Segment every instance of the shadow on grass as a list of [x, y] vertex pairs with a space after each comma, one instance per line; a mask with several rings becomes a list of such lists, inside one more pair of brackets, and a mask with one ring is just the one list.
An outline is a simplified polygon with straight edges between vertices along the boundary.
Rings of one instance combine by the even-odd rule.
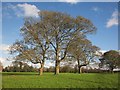
[[8, 75], [39, 75], [39, 73], [35, 72], [3, 72], [2, 74], [3, 76]]

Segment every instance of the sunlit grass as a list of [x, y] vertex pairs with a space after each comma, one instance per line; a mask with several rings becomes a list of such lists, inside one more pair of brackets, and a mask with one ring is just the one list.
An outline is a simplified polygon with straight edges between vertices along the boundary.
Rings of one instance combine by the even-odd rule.
[[55, 75], [52, 73], [45, 73], [41, 76], [38, 75], [38, 73], [28, 72], [11, 72], [13, 73], [9, 72], [4, 72], [3, 75], [3, 82], [2, 84], [3, 88], [117, 88], [118, 86], [118, 74], [107, 74], [91, 73], [85, 73], [78, 75], [80, 74], [70, 73], [60, 73], [59, 75]]

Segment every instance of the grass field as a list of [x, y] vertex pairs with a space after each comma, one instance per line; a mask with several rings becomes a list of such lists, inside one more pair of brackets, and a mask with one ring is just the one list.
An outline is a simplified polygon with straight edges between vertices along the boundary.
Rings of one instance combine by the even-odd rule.
[[118, 86], [118, 74], [107, 74], [91, 73], [85, 73], [78, 75], [80, 74], [70, 73], [60, 73], [59, 75], [55, 75], [52, 73], [44, 73], [43, 76], [39, 76], [37, 73], [29, 72], [5, 72], [3, 73], [2, 74], [2, 79], [3, 79], [2, 83], [2, 87], [5, 88], [117, 88]]

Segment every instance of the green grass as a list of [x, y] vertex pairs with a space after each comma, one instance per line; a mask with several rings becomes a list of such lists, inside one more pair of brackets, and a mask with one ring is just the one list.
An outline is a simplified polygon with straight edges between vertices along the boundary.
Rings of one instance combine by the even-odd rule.
[[40, 76], [36, 73], [30, 72], [4, 72], [2, 76], [3, 81], [2, 82], [2, 87], [5, 88], [117, 88], [118, 86], [118, 74], [107, 74], [91, 73], [85, 73], [78, 75], [80, 74], [70, 73], [60, 73], [59, 75], [55, 75], [52, 73], [44, 73], [43, 76]]

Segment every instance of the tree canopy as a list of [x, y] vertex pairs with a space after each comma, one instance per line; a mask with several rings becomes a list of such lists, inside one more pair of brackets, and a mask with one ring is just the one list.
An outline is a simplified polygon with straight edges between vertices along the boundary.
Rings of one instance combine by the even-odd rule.
[[101, 61], [100, 65], [102, 66], [106, 65], [109, 69], [111, 71], [113, 71], [113, 69], [120, 67], [120, 56], [118, 51], [114, 50], [109, 50], [111, 51], [108, 51], [103, 54], [101, 59], [99, 60]]
[[[83, 47], [78, 48], [80, 52], [79, 53], [81, 57], [81, 53], [85, 58], [87, 54], [91, 56], [91, 53], [86, 51], [85, 52], [87, 53], [84, 53], [80, 50], [84, 47], [85, 48], [91, 49], [90, 51], [92, 52], [94, 46], [90, 47], [89, 48], [89, 43], [91, 46], [91, 43], [85, 39], [86, 37], [87, 34], [90, 34], [96, 31], [96, 28], [91, 21], [81, 16], [73, 17], [65, 13], [49, 11], [40, 11], [39, 13], [39, 17], [37, 20], [31, 17], [32, 18], [26, 18], [23, 26], [21, 29], [21, 34], [23, 38], [21, 41], [18, 41], [13, 44], [13, 46], [11, 46], [11, 53], [17, 53], [15, 57], [16, 60], [26, 60], [30, 61], [35, 64], [39, 62], [41, 66], [40, 71], [42, 74], [45, 60], [49, 58], [50, 59], [49, 55], [47, 54], [51, 53], [54, 58], [50, 58], [56, 61], [55, 62], [55, 74], [59, 74], [60, 62], [64, 60], [65, 60], [69, 51], [69, 47], [73, 46], [72, 44], [76, 45], [76, 43], [82, 44], [83, 44]], [[82, 41], [79, 41], [77, 39], [80, 38], [78, 39]], [[84, 39], [82, 42], [83, 37], [85, 40]], [[78, 42], [76, 42], [76, 39], [78, 41]], [[88, 45], [87, 46], [87, 47], [84, 46]], [[87, 58], [89, 57], [90, 58], [88, 55]], [[84, 43], [82, 43], [83, 41]]]
[[98, 51], [99, 53], [100, 48], [96, 47], [98, 46], [92, 45], [92, 44], [88, 39], [84, 38], [80, 39], [82, 38], [75, 38], [73, 44], [72, 42], [69, 48], [69, 56], [71, 56], [73, 60], [77, 61], [78, 65], [78, 69], [79, 71], [77, 72], [81, 73], [82, 72], [81, 68], [82, 66], [86, 66], [90, 63], [94, 61], [95, 61], [96, 57], [98, 56], [97, 53]]

